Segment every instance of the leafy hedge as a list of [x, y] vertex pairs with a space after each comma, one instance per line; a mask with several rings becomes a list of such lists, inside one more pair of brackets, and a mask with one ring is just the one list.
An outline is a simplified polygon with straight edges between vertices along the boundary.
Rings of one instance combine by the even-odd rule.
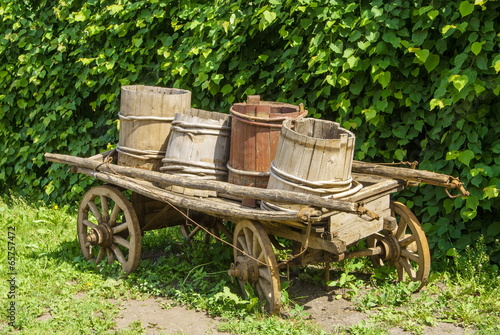
[[261, 94], [264, 99], [305, 103], [313, 117], [337, 120], [357, 134], [356, 159], [368, 161], [421, 161], [419, 168], [459, 176], [473, 195], [467, 198], [449, 199], [441, 188], [429, 186], [409, 189], [400, 194], [421, 219], [436, 253], [441, 256], [453, 247], [461, 250], [483, 233], [488, 244], [497, 251], [500, 232], [499, 209], [500, 169], [499, 36], [495, 23], [500, 21], [500, 2], [487, 0], [465, 1], [419, 1], [267, 0], [246, 1], [236, 0], [205, 1], [141, 0], [137, 1], [73, 0], [54, 2], [43, 0], [38, 3], [23, 0], [0, 2], [0, 43], [0, 186], [21, 194], [61, 202], [76, 201], [94, 180], [67, 172], [67, 166], [44, 163], [43, 152], [56, 152], [84, 156], [101, 152], [117, 141], [117, 117], [120, 87], [129, 84], [141, 84], [190, 89], [195, 107], [226, 112], [233, 102], [244, 101], [247, 94]]

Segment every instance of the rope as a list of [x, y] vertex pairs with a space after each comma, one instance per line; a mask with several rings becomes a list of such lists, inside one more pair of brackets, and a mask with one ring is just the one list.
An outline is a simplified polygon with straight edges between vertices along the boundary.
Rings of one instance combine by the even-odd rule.
[[352, 181], [352, 177], [347, 178], [349, 179], [341, 180], [319, 181], [312, 181], [305, 179], [303, 179], [280, 170], [275, 166], [274, 161], [271, 161], [271, 174], [277, 175], [291, 181], [301, 184], [313, 186], [326, 186], [326, 187], [330, 186], [334, 187], [347, 185], [349, 188]]
[[231, 127], [222, 125], [209, 124], [201, 123], [196, 123], [178, 120], [174, 120], [171, 125], [173, 125], [185, 128], [196, 128], [215, 129], [229, 131], [231, 130]]
[[164, 151], [141, 150], [139, 150], [123, 146], [119, 144], [118, 144], [116, 149], [118, 152], [131, 157], [143, 160], [158, 159], [160, 159], [164, 157], [166, 152]]
[[229, 171], [234, 173], [246, 176], [265, 177], [269, 177], [271, 173], [267, 172], [249, 171], [245, 170], [239, 170], [232, 167], [231, 167], [229, 163], [226, 164], [228, 165], [226, 165]]
[[172, 132], [174, 130], [181, 133], [185, 133], [197, 135], [213, 135], [217, 136], [226, 137], [230, 136], [230, 132], [222, 132], [206, 130], [193, 130], [187, 129], [177, 126], [172, 126], [171, 128]]
[[122, 115], [119, 111], [118, 115], [120, 119], [120, 120], [129, 121], [161, 121], [170, 122], [174, 120], [174, 117], [170, 117], [150, 116], [128, 116]]
[[303, 185], [298, 184], [288, 180], [278, 175], [271, 169], [271, 176], [272, 176], [281, 182], [287, 185], [301, 189], [309, 192], [316, 193], [324, 194], [327, 193], [338, 193], [350, 190], [352, 185], [350, 181], [348, 185], [341, 188], [316, 188], [310, 187]]

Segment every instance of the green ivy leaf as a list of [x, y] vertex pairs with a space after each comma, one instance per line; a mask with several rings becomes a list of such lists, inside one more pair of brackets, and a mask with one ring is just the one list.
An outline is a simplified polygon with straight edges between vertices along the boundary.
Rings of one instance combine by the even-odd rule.
[[398, 149], [397, 149], [394, 154], [394, 156], [397, 160], [402, 161], [405, 159], [406, 155], [406, 150]]
[[424, 64], [427, 71], [430, 72], [436, 68], [440, 61], [440, 56], [435, 54], [430, 54]]
[[494, 186], [489, 186], [483, 189], [484, 193], [484, 198], [490, 199], [493, 198], [499, 197], [500, 193], [500, 189], [499, 189]]
[[496, 73], [500, 72], [500, 56], [499, 56], [495, 57], [495, 58], [493, 62], [493, 66], [496, 72]]
[[464, 75], [453, 75], [452, 77], [451, 75], [448, 81], [451, 81], [456, 89], [460, 92], [467, 84], [469, 80], [468, 76]]
[[382, 71], [384, 72], [381, 72], [377, 79], [379, 83], [380, 83], [383, 88], [386, 88], [389, 84], [391, 80], [391, 72], [387, 71], [387, 72]]
[[371, 109], [366, 109], [362, 110], [362, 112], [365, 116], [366, 120], [369, 121], [376, 117], [377, 115], [377, 111], [374, 109], [373, 109], [369, 108]]
[[276, 19], [277, 15], [275, 12], [271, 12], [271, 11], [266, 10], [263, 12], [263, 16], [265, 20], [266, 20], [268, 24], [270, 24]]
[[437, 10], [431, 10], [433, 11], [429, 11], [428, 14], [427, 14], [430, 19], [433, 20], [439, 15], [439, 11]]
[[468, 208], [473, 209], [475, 210], [479, 204], [479, 199], [475, 195], [471, 195], [467, 197], [466, 202]]
[[457, 158], [459, 156], [460, 152], [458, 151], [451, 151], [446, 153], [446, 160], [453, 160]]
[[487, 230], [487, 235], [493, 237], [494, 237], [500, 234], [500, 221], [498, 221], [490, 224]]
[[474, 10], [474, 4], [472, 4], [468, 1], [462, 1], [459, 6], [459, 10], [461, 14], [462, 17], [464, 17], [471, 14]]
[[223, 94], [227, 94], [231, 92], [233, 89], [232, 85], [226, 84], [222, 87], [221, 91]]
[[425, 63], [430, 53], [430, 51], [426, 49], [420, 49], [415, 51], [415, 54], [417, 58], [418, 59], [423, 63]]
[[470, 161], [474, 158], [474, 153], [470, 150], [467, 149], [459, 154], [458, 156], [458, 160], [464, 164], [468, 166], [469, 166]]
[[483, 43], [479, 42], [473, 42], [471, 46], [471, 50], [476, 56], [480, 53], [482, 49]]

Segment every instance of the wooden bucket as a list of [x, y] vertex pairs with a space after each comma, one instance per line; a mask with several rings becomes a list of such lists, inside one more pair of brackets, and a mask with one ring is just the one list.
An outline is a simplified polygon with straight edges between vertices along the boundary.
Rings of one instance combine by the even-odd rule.
[[[172, 126], [165, 157], [162, 161], [163, 165], [160, 171], [185, 177], [212, 180], [227, 181], [227, 163], [229, 155], [230, 135], [230, 115], [196, 109], [190, 109], [181, 114], [176, 114]], [[207, 197], [217, 195], [215, 191], [197, 190], [175, 186], [170, 186], [166, 188], [187, 195]]]
[[276, 102], [260, 101], [260, 96], [249, 96], [246, 103], [238, 103], [233, 105], [230, 110], [232, 121], [232, 130], [230, 150], [230, 155], [228, 164], [229, 174], [228, 179], [229, 183], [247, 186], [266, 188], [269, 177], [270, 164], [276, 153], [276, 149], [279, 139], [282, 122], [287, 118], [291, 118], [295, 119], [304, 117], [307, 113], [302, 104], [299, 106]]
[[139, 85], [131, 85], [121, 87], [119, 143], [117, 147], [118, 155], [118, 164], [133, 167], [157, 171], [161, 165], [161, 161], [164, 157], [167, 144], [167, 139], [175, 113], [183, 113], [185, 109], [190, 108], [191, 102], [191, 92], [186, 90]]
[[[361, 184], [352, 181], [351, 172], [355, 143], [355, 135], [334, 122], [309, 118], [297, 120], [284, 120], [275, 158], [271, 165], [268, 189], [276, 189], [306, 193], [326, 197], [340, 198], [355, 193], [361, 188]], [[301, 206], [286, 204], [274, 204], [262, 202], [261, 207], [265, 209], [280, 210], [299, 210]]]

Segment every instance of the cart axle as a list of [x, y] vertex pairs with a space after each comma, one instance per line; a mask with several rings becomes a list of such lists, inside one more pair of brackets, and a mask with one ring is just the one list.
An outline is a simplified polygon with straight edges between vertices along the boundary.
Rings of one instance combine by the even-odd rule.
[[108, 224], [104, 223], [95, 227], [90, 230], [87, 236], [87, 240], [91, 245], [96, 246], [108, 247], [112, 244], [113, 240], [113, 234]]
[[259, 278], [259, 269], [258, 265], [256, 261], [246, 256], [238, 256], [236, 263], [232, 263], [228, 272], [228, 276], [235, 277], [243, 281], [247, 281], [251, 283], [257, 282]]

